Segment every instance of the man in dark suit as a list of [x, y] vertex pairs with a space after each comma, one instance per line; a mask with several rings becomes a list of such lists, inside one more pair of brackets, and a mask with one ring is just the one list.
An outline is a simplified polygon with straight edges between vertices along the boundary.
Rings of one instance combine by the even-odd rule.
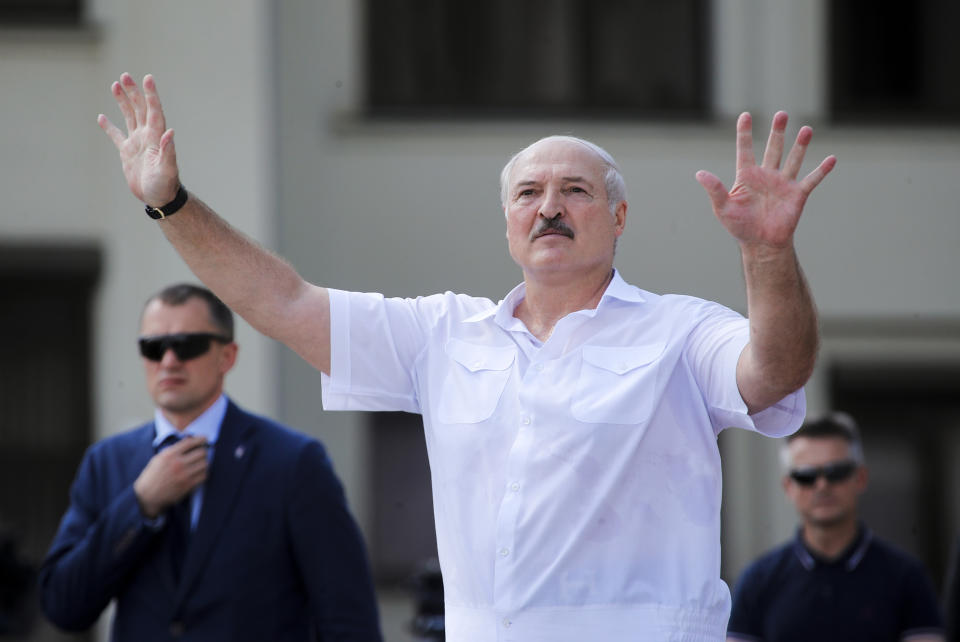
[[70, 505], [39, 573], [43, 613], [55, 624], [67, 630], [89, 629], [112, 599], [117, 601], [111, 639], [115, 641], [193, 640], [200, 641], [380, 641], [375, 599], [364, 544], [322, 445], [318, 441], [240, 409], [223, 394], [224, 377], [236, 362], [232, 312], [208, 290], [190, 285], [174, 285], [149, 298], [143, 313], [139, 343], [149, 391], [156, 405], [154, 421], [97, 443], [86, 452], [71, 490]]

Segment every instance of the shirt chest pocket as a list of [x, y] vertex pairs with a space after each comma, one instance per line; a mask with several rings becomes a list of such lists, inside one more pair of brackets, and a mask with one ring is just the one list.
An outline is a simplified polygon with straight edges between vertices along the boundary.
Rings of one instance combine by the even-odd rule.
[[571, 405], [571, 413], [577, 420], [588, 423], [625, 424], [639, 424], [650, 418], [657, 393], [658, 360], [665, 350], [665, 342], [620, 347], [584, 346], [582, 353], [582, 362], [578, 381]]
[[444, 349], [449, 360], [437, 406], [437, 418], [439, 422], [451, 424], [464, 423], [479, 423], [491, 417], [496, 409], [511, 374], [517, 351], [512, 347], [476, 345], [457, 339], [449, 339]]

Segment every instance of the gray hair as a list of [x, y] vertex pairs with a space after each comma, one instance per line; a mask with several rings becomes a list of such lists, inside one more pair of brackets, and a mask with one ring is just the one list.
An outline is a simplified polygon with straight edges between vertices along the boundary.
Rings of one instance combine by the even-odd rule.
[[501, 205], [505, 210], [507, 204], [510, 173], [521, 156], [538, 144], [545, 142], [561, 141], [582, 145], [595, 154], [601, 161], [604, 167], [604, 184], [611, 214], [615, 213], [618, 204], [626, 201], [626, 184], [618, 165], [612, 156], [604, 149], [592, 142], [572, 136], [564, 135], [553, 135], [538, 140], [513, 155], [503, 168], [500, 175]]
[[856, 422], [851, 416], [843, 412], [830, 412], [820, 417], [808, 420], [795, 432], [784, 439], [780, 454], [783, 470], [788, 470], [791, 465], [789, 449], [789, 444], [797, 438], [839, 438], [844, 440], [848, 443], [850, 458], [859, 465], [863, 465], [865, 460], [862, 442]]

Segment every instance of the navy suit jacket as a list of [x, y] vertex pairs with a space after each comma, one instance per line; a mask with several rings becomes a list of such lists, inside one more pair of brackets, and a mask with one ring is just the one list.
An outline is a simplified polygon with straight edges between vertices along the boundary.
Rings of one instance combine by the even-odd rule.
[[152, 529], [141, 514], [132, 485], [154, 453], [152, 444], [155, 434], [153, 422], [97, 442], [86, 452], [71, 489], [70, 504], [40, 571], [41, 602], [44, 613], [55, 624], [67, 630], [89, 629], [112, 599], [117, 599], [111, 639], [120, 642], [147, 642], [164, 640], [227, 641], [380, 641], [379, 622], [365, 547], [323, 447], [318, 441], [243, 410], [230, 402], [216, 443], [204, 493], [202, 509], [182, 568], [181, 581], [175, 583], [165, 527]]

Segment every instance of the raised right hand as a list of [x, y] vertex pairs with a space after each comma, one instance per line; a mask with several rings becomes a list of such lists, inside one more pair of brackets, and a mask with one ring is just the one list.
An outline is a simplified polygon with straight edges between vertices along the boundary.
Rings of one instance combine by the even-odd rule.
[[189, 436], [162, 450], [153, 456], [133, 484], [135, 494], [145, 516], [155, 518], [168, 507], [173, 505], [206, 480], [208, 465], [206, 442], [204, 438]]
[[119, 153], [125, 178], [132, 193], [143, 202], [153, 207], [161, 207], [174, 199], [180, 184], [172, 129], [167, 129], [163, 112], [153, 77], [149, 74], [143, 78], [143, 93], [130, 75], [124, 72], [119, 81], [112, 84], [111, 91], [124, 117], [127, 131], [126, 135], [103, 114], [98, 115], [98, 124], [114, 143]]

